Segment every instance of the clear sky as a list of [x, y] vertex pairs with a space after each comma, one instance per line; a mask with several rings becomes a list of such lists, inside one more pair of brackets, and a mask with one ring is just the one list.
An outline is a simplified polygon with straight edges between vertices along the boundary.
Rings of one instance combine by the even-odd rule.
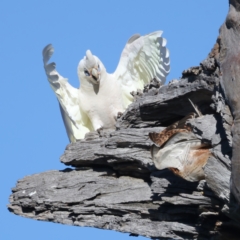
[[[135, 33], [146, 34], [158, 30], [164, 30], [163, 36], [167, 39], [171, 58], [171, 72], [168, 76], [168, 80], [181, 77], [181, 72], [189, 67], [198, 65], [207, 56], [214, 44], [218, 35], [219, 28], [225, 19], [228, 9], [228, 1], [190, 0], [150, 0], [146, 1], [140, 0], [118, 1], [94, 0], [90, 1], [56, 0], [0, 0], [0, 49], [1, 89], [0, 100], [1, 120], [1, 132], [0, 136], [1, 146], [0, 154], [1, 166], [0, 229], [0, 240], [7, 240], [23, 239], [28, 240], [53, 240], [80, 239], [84, 240], [135, 239], [126, 234], [104, 230], [76, 227], [37, 221], [20, 217], [8, 212], [7, 208], [8, 198], [17, 181], [27, 175], [55, 169], [60, 170], [66, 167], [60, 163], [59, 158], [68, 142], [56, 98], [49, 86], [43, 68], [41, 51], [47, 43], [52, 43], [55, 49], [55, 53], [52, 59], [57, 63], [57, 68], [61, 75], [68, 78], [70, 83], [75, 87], [79, 86], [76, 70], [79, 60], [84, 56], [87, 49], [89, 49], [102, 60], [108, 72], [113, 72], [117, 65], [122, 50], [129, 37]], [[139, 236], [139, 240], [145, 238]]]

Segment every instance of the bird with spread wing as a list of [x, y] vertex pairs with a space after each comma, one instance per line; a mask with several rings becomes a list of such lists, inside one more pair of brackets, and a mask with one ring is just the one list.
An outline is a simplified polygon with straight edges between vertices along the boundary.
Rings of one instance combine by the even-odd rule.
[[199, 181], [205, 178], [203, 168], [207, 162], [211, 154], [210, 149], [210, 144], [204, 143], [193, 134], [192, 129], [187, 123], [187, 121], [194, 118], [199, 114], [191, 113], [185, 117], [169, 126], [159, 133], [153, 132], [149, 133], [149, 137], [152, 141], [154, 143], [151, 148], [151, 153], [152, 159], [156, 168], [160, 170], [167, 168], [169, 169], [177, 175], [183, 178], [188, 181], [194, 182]]
[[163, 85], [170, 70], [169, 52], [166, 46], [166, 39], [161, 37], [162, 31], [157, 31], [144, 36], [134, 35], [130, 38], [122, 52], [120, 60], [116, 70], [111, 74], [107, 73], [106, 69], [100, 59], [92, 54], [90, 50], [86, 50], [86, 56], [79, 62], [78, 69], [78, 75], [80, 82], [80, 88], [76, 89], [69, 84], [67, 79], [63, 77], [57, 72], [55, 63], [48, 63], [54, 51], [51, 44], [47, 45], [43, 50], [43, 56], [44, 68], [51, 87], [56, 95], [60, 105], [60, 109], [67, 133], [70, 141], [74, 142], [79, 139], [83, 139], [86, 133], [90, 131], [95, 131], [99, 129], [109, 129], [114, 128], [117, 116], [125, 111], [129, 104], [133, 102], [133, 96], [129, 93], [141, 89], [154, 78], [159, 80]]

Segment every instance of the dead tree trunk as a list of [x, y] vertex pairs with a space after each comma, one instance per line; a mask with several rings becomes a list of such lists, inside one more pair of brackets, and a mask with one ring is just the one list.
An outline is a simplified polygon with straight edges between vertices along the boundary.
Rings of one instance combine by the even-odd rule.
[[[230, 10], [226, 21], [222, 26], [218, 40], [211, 53], [198, 67], [194, 67], [184, 71], [181, 79], [160, 87], [153, 81], [145, 88], [144, 93], [138, 93], [134, 102], [117, 122], [116, 131], [97, 133], [89, 133], [84, 140], [68, 145], [60, 160], [65, 164], [76, 168], [60, 171], [51, 171], [33, 175], [19, 180], [10, 198], [9, 210], [19, 215], [40, 220], [79, 226], [89, 226], [126, 232], [151, 238], [164, 239], [239, 239], [240, 230], [240, 212], [238, 203], [230, 192], [231, 159], [233, 159], [232, 171], [233, 175], [233, 192], [238, 200], [239, 190], [238, 186], [240, 169], [239, 152], [237, 148], [240, 144], [239, 139], [238, 122], [239, 108], [238, 95], [240, 88], [238, 55], [240, 32], [240, 0], [230, 0]], [[192, 100], [201, 110], [203, 116], [195, 119], [190, 122], [197, 137], [212, 145], [212, 154], [204, 168], [205, 180], [193, 183], [180, 178], [167, 169], [160, 171], [155, 168], [151, 159], [150, 150], [151, 142], [148, 137], [149, 132], [158, 131], [187, 115], [193, 109], [188, 99]], [[234, 121], [233, 142], [233, 158], [232, 155], [232, 140], [231, 129]]]

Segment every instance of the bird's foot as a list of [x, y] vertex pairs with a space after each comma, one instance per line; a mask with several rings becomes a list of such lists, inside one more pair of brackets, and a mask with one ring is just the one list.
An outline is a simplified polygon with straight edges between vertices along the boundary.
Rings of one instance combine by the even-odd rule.
[[141, 89], [137, 89], [137, 91], [133, 91], [129, 93], [134, 97], [134, 98], [138, 96], [142, 96], [143, 95], [143, 91]]
[[117, 115], [117, 119], [121, 117], [123, 114], [122, 112], [118, 112]]
[[115, 121], [117, 121], [117, 119], [118, 119], [124, 114], [122, 112], [118, 112], [116, 116], [114, 116]]
[[101, 127], [96, 130], [97, 131], [100, 136], [101, 134], [102, 129], [103, 131], [103, 127]]

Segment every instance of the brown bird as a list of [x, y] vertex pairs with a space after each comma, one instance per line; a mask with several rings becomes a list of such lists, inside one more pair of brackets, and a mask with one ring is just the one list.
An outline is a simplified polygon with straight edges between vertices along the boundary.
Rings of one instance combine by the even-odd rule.
[[161, 170], [167, 168], [168, 168], [172, 171], [177, 175], [187, 180], [192, 182], [201, 180], [205, 178], [203, 167], [206, 163], [208, 159], [211, 154], [209, 148], [209, 144], [202, 143], [199, 139], [195, 137], [192, 131], [191, 127], [186, 124], [187, 120], [197, 117], [195, 113], [191, 113], [179, 121], [169, 126], [159, 133], [149, 133], [149, 137], [154, 143], [151, 149], [151, 153], [153, 161], [157, 169]]
[[175, 134], [181, 132], [189, 132], [192, 130], [191, 127], [186, 125], [187, 120], [192, 119], [196, 117], [196, 115], [195, 113], [191, 113], [187, 115], [187, 116], [180, 120], [165, 128], [162, 132], [158, 133], [153, 132], [149, 133], [149, 136], [152, 141], [158, 146], [160, 147], [166, 142]]

